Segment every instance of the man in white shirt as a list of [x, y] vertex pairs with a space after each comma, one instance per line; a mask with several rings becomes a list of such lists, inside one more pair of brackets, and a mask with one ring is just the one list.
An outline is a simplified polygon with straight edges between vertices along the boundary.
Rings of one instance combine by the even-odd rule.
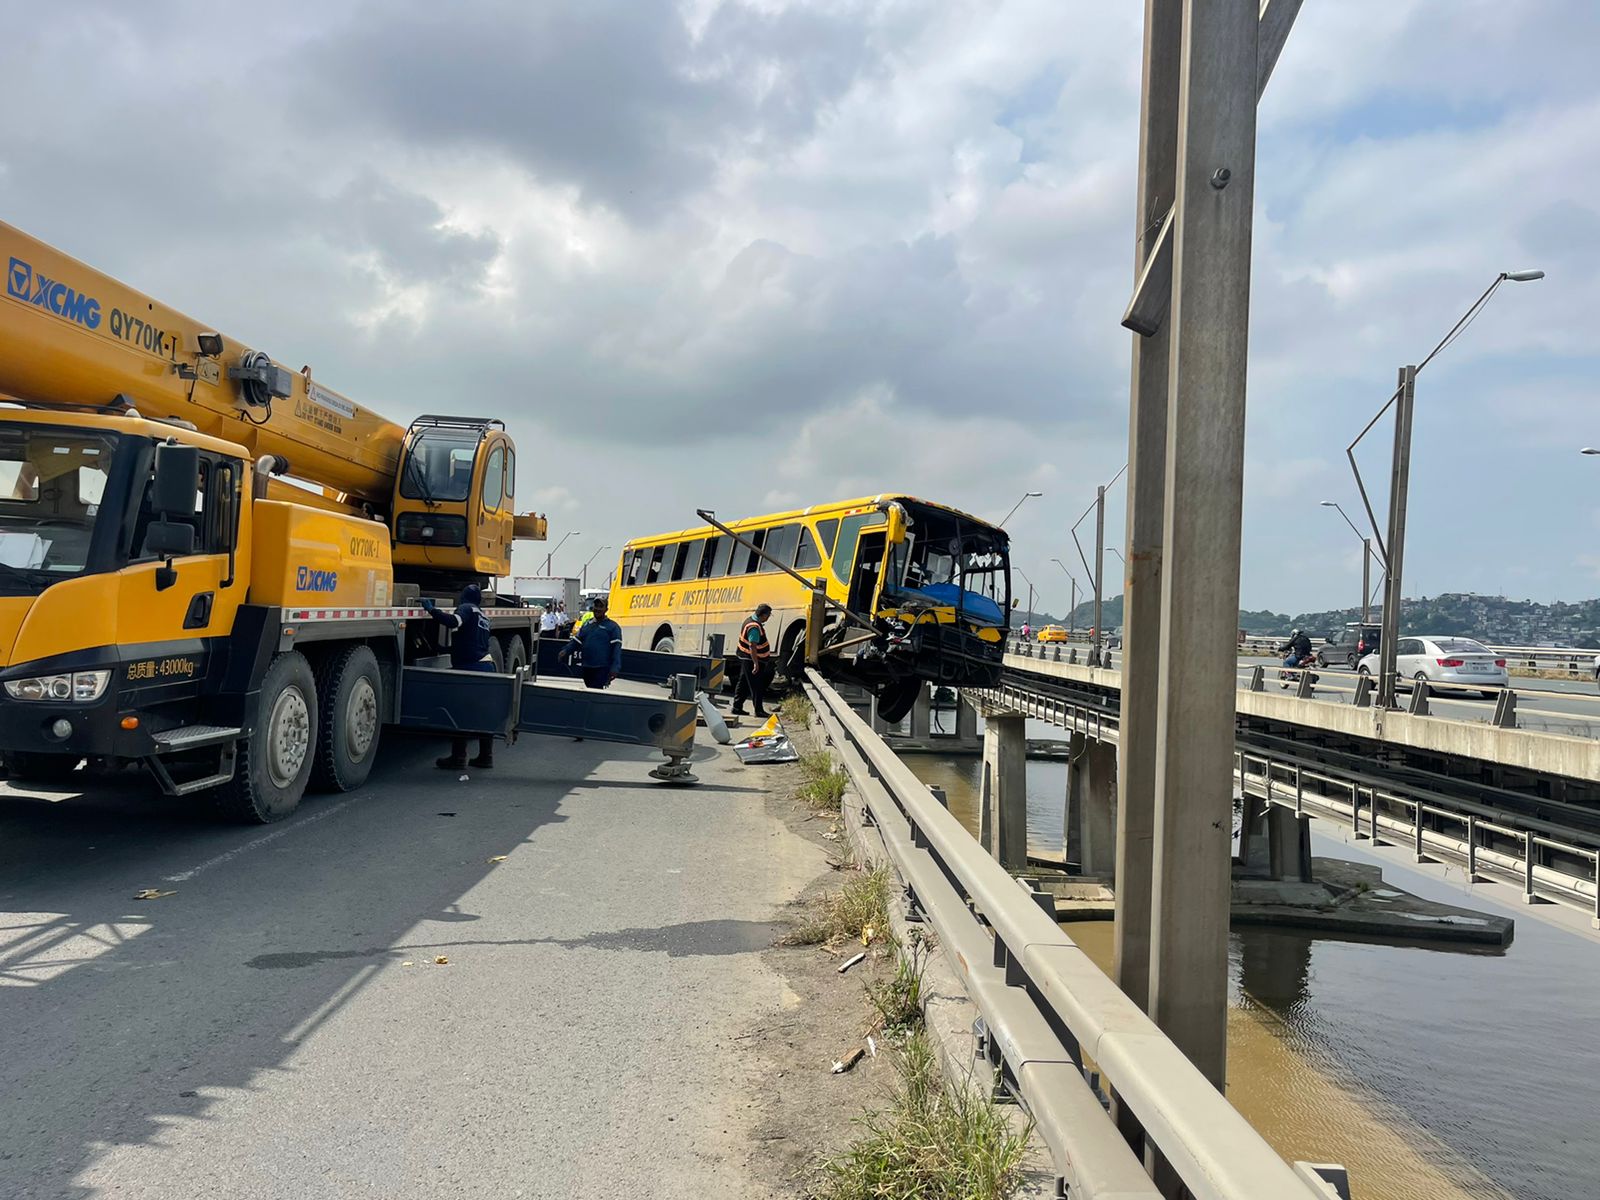
[[540, 618], [540, 625], [541, 637], [555, 638], [558, 634], [558, 615], [553, 604], [544, 609]]

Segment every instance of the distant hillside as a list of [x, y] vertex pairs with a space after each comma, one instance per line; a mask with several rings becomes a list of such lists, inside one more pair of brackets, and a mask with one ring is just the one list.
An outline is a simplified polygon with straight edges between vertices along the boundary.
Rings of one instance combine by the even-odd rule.
[[[1401, 623], [1404, 632], [1450, 634], [1471, 637], [1491, 644], [1536, 646], [1545, 643], [1600, 650], [1600, 599], [1551, 604], [1466, 593], [1449, 593], [1405, 600]], [[1298, 627], [1315, 636], [1325, 636], [1360, 618], [1360, 610], [1349, 608], [1291, 615], [1264, 610], [1240, 610], [1239, 627], [1252, 634], [1279, 635]], [[1123, 624], [1123, 601], [1121, 595], [1106, 599], [1102, 606], [1104, 627], [1114, 630]], [[1093, 622], [1093, 605], [1091, 601], [1077, 605], [1071, 624], [1087, 629]], [[1034, 627], [1050, 623], [1069, 624], [1067, 618], [1035, 610]], [[1382, 611], [1375, 607], [1370, 616], [1376, 622]]]

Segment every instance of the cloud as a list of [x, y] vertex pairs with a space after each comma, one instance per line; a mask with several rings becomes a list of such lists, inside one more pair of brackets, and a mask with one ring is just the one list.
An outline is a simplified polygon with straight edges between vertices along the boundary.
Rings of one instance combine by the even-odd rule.
[[[1064, 531], [1125, 458], [1128, 334], [1117, 325], [1132, 281], [1140, 29], [1139, 5], [1062, 5], [1056, 0], [692, 0], [686, 3], [283, 3], [266, 37], [255, 15], [175, 0], [139, 6], [88, 3], [29, 11], [26, 36], [0, 42], [0, 66], [15, 94], [51, 100], [0, 110], [0, 204], [10, 221], [317, 377], [398, 420], [441, 409], [502, 415], [519, 438], [523, 495], [584, 532], [558, 558], [693, 520], [695, 506], [747, 512], [902, 486], [992, 516], [1028, 489], [1045, 491], [1011, 520], [1019, 564], [1042, 587], [1073, 554]], [[1595, 475], [1570, 449], [1600, 439], [1592, 416], [1596, 357], [1578, 315], [1600, 305], [1600, 87], [1588, 65], [1600, 12], [1579, 0], [1378, 0], [1305, 6], [1261, 108], [1245, 496], [1244, 596], [1251, 606], [1310, 610], [1352, 591], [1342, 524], [1315, 503], [1331, 497], [1358, 511], [1342, 451], [1392, 388], [1396, 366], [1422, 357], [1499, 269], [1532, 264], [1550, 271], [1546, 282], [1507, 289], [1419, 381], [1408, 573], [1421, 592], [1479, 585], [1513, 544], [1538, 595], [1593, 590], [1551, 512], [1589, 510]], [[1361, 462], [1382, 493], [1389, 429], [1379, 426]], [[1121, 486], [1109, 496], [1110, 540], [1120, 540]]]

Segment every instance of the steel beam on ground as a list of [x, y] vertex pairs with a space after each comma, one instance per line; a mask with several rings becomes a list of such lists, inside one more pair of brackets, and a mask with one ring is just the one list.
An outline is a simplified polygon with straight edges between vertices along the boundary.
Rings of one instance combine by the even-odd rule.
[[1224, 1086], [1234, 727], [1235, 633], [1237, 626], [1257, 81], [1258, 0], [1185, 0], [1178, 106], [1178, 154], [1163, 552], [1150, 1009], [1157, 1022], [1215, 1087]]

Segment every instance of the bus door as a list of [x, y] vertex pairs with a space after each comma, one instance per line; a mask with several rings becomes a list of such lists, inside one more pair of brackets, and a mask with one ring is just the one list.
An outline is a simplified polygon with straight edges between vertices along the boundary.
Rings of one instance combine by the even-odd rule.
[[887, 545], [886, 518], [882, 512], [855, 513], [842, 519], [831, 559], [834, 577], [846, 587], [846, 605], [853, 610], [870, 614], [879, 590], [883, 562]]

